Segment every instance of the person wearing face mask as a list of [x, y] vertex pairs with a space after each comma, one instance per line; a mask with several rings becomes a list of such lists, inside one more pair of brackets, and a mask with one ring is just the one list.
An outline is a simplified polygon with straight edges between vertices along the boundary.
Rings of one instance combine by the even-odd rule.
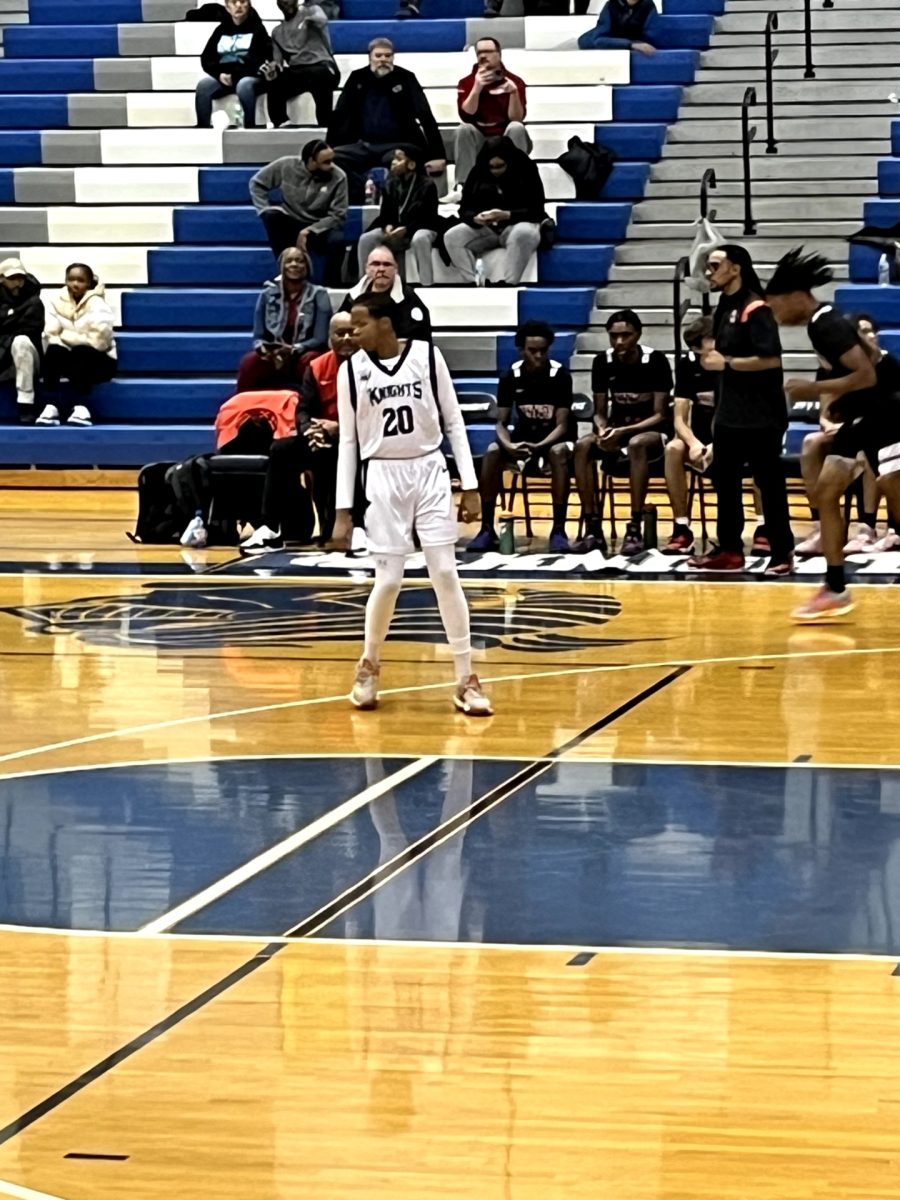
[[359, 271], [363, 275], [370, 252], [382, 244], [390, 246], [402, 263], [408, 248], [415, 255], [419, 284], [430, 287], [433, 283], [432, 250], [442, 223], [438, 211], [438, 199], [436, 184], [425, 175], [420, 151], [414, 145], [396, 148], [392, 159], [388, 180], [382, 195], [380, 212], [367, 232], [361, 236], [358, 246]]
[[[307, 252], [317, 251], [325, 254], [325, 282], [340, 281], [340, 268], [344, 245], [343, 229], [346, 219], [348, 204], [347, 176], [335, 163], [335, 154], [326, 142], [316, 139], [303, 146], [299, 157], [287, 156], [274, 160], [254, 175], [249, 186], [251, 199], [265, 227], [268, 240], [277, 259], [287, 247], [295, 246]], [[280, 190], [282, 198], [280, 205], [271, 204], [271, 192]]]
[[647, 55], [653, 55], [656, 51], [651, 41], [658, 13], [652, 0], [608, 0], [600, 12], [596, 26], [579, 37], [578, 46], [583, 49], [631, 49]]
[[397, 335], [403, 341], [413, 339], [432, 341], [432, 331], [429, 311], [415, 291], [402, 281], [396, 252], [388, 245], [384, 244], [375, 247], [367, 256], [364, 276], [346, 295], [340, 307], [340, 312], [350, 312], [356, 299], [363, 296], [384, 294], [389, 296], [392, 303], [390, 310], [391, 321]]
[[327, 290], [309, 281], [310, 263], [308, 253], [296, 247], [290, 247], [280, 256], [280, 278], [265, 285], [257, 301], [254, 322], [254, 349], [243, 356], [238, 369], [237, 392], [285, 388], [295, 391], [309, 363], [326, 350], [331, 310]]
[[312, 94], [315, 102], [317, 123], [326, 127], [333, 113], [333, 93], [339, 82], [340, 74], [333, 55], [328, 28], [328, 19], [320, 4], [295, 0], [276, 0], [284, 20], [272, 30], [273, 59], [264, 68], [264, 76], [268, 80], [267, 99], [269, 117], [276, 128], [288, 125], [287, 105], [289, 100], [307, 92]]
[[56, 426], [60, 423], [60, 387], [62, 379], [67, 379], [78, 401], [72, 408], [67, 424], [90, 425], [93, 420], [85, 402], [93, 385], [111, 380], [116, 372], [116, 348], [113, 330], [115, 317], [105, 297], [105, 290], [89, 265], [75, 262], [67, 268], [64, 287], [48, 306], [44, 333], [46, 348], [42, 372], [45, 387], [56, 402], [47, 402], [35, 424]]
[[40, 293], [40, 284], [18, 258], [8, 258], [0, 263], [0, 380], [15, 378], [20, 423], [29, 424], [34, 421], [34, 383], [40, 364], [45, 315]]
[[395, 65], [393, 44], [386, 38], [378, 37], [369, 42], [369, 64], [351, 73], [346, 80], [328, 129], [327, 140], [335, 149], [336, 161], [348, 172], [351, 203], [361, 204], [364, 198], [366, 173], [374, 167], [380, 167], [399, 145], [413, 144], [421, 148], [426, 172], [432, 176], [442, 174], [446, 167], [446, 155], [441, 134], [421, 84], [412, 72]]
[[270, 59], [272, 51], [271, 40], [259, 15], [252, 7], [250, 0], [224, 0], [228, 16], [214, 30], [201, 54], [201, 64], [206, 77], [197, 82], [195, 104], [198, 128], [211, 127], [213, 100], [236, 93], [241, 104], [244, 128], [254, 128], [256, 124], [256, 100], [266, 86], [260, 75], [263, 65]]
[[536, 164], [506, 137], [491, 138], [485, 143], [464, 186], [459, 211], [461, 222], [445, 234], [445, 246], [451, 261], [467, 283], [476, 280], [476, 257], [501, 246], [505, 251], [504, 284], [514, 286], [519, 284], [532, 255], [540, 243], [540, 224], [546, 214], [544, 189]]

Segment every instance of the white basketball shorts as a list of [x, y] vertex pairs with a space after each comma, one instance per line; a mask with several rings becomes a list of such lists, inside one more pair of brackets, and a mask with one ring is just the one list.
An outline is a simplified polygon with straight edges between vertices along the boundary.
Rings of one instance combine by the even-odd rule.
[[365, 517], [366, 532], [370, 554], [406, 555], [414, 551], [413, 533], [415, 529], [421, 547], [454, 544], [459, 536], [446, 459], [441, 452], [437, 450], [421, 457], [406, 459], [371, 458], [366, 465], [365, 488], [368, 504]]

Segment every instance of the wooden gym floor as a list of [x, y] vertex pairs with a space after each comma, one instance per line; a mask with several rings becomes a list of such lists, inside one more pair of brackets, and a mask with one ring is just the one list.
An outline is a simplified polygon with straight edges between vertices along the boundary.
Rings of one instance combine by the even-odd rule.
[[428, 587], [411, 579], [385, 659], [382, 707], [366, 715], [346, 705], [367, 588], [365, 573], [293, 567], [289, 556], [247, 571], [230, 552], [135, 547], [124, 538], [134, 503], [120, 490], [0, 491], [0, 860], [0, 1198], [78, 1200], [307, 1200], [476, 1200], [900, 1197], [900, 976], [900, 794], [897, 594], [890, 584], [860, 586], [850, 617], [812, 630], [791, 625], [787, 613], [812, 582], [690, 582], [467, 572], [480, 671], [498, 706], [494, 719], [469, 723], [449, 706], [449, 665]]

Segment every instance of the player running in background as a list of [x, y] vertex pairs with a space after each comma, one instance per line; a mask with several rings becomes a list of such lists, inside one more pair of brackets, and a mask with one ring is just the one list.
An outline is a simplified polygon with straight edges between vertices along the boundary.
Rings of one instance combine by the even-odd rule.
[[822, 303], [811, 293], [833, 279], [826, 260], [818, 255], [803, 255], [801, 246], [789, 252], [779, 262], [766, 290], [766, 300], [780, 325], [807, 325], [808, 335], [824, 369], [817, 380], [788, 379], [784, 388], [790, 399], [821, 399], [821, 417], [827, 428], [839, 424], [815, 484], [814, 503], [820, 514], [822, 546], [827, 566], [824, 586], [792, 614], [798, 619], [808, 620], [841, 615], [850, 611], [854, 605], [846, 585], [844, 563], [844, 523], [840, 504], [843, 494], [864, 469], [864, 461], [868, 459], [893, 516], [900, 514], [900, 400], [879, 388], [875, 367], [854, 325], [830, 303]]
[[358, 352], [341, 366], [338, 379], [339, 445], [334, 539], [344, 541], [349, 537], [358, 460], [362, 459], [367, 508], [365, 520], [370, 553], [375, 561], [375, 582], [366, 607], [365, 644], [349, 699], [357, 708], [370, 709], [377, 705], [381, 648], [387, 636], [403, 578], [405, 559], [414, 549], [413, 534], [418, 536], [454, 659], [457, 681], [452, 703], [470, 716], [490, 716], [494, 709], [472, 670], [469, 611], [457, 571], [455, 548], [458, 532], [448, 468], [440, 445], [447, 434], [464, 488], [459, 514], [466, 523], [480, 518], [480, 497], [466, 431], [449, 371], [440, 352], [427, 342], [410, 339], [401, 347], [393, 325], [390, 301], [371, 293], [355, 300], [351, 313]]

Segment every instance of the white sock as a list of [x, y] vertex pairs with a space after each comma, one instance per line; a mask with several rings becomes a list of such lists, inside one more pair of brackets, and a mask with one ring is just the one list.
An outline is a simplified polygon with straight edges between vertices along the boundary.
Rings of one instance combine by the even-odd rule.
[[375, 557], [375, 582], [366, 605], [364, 657], [377, 666], [380, 661], [380, 652], [387, 635], [394, 612], [397, 598], [402, 584], [405, 559], [404, 555], [380, 555]]
[[466, 681], [472, 673], [472, 666], [469, 610], [459, 578], [456, 562], [455, 549], [453, 545], [423, 547], [428, 574], [436, 595], [443, 624], [454, 659], [457, 678]]
[[674, 525], [679, 526], [685, 527], [689, 527], [689, 522], [687, 516], [676, 516], [674, 519]]

